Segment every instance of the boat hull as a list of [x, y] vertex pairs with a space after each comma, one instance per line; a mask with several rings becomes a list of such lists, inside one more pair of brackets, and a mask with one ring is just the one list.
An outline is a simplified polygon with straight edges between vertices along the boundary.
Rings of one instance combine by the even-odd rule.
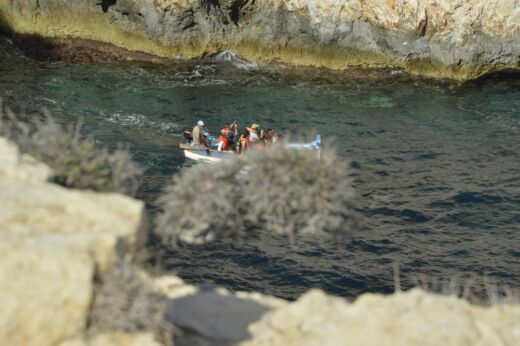
[[[221, 162], [225, 160], [233, 159], [237, 154], [231, 151], [219, 151], [207, 148], [195, 147], [188, 144], [180, 144], [179, 147], [184, 150], [185, 157], [195, 161], [211, 163], [216, 163]], [[311, 150], [316, 152], [317, 158], [319, 161], [321, 150], [321, 136], [317, 134], [315, 142], [309, 143], [289, 143], [285, 144], [285, 147], [290, 149], [305, 150]]]
[[228, 160], [232, 158], [235, 154], [231, 152], [230, 153], [211, 150], [201, 149], [184, 149], [184, 153], [186, 157], [192, 160], [203, 162], [214, 163], [222, 162], [224, 160]]

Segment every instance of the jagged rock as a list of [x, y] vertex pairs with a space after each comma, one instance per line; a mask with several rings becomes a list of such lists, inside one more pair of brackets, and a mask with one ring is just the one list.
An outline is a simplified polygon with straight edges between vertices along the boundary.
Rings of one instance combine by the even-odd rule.
[[145, 240], [144, 215], [144, 203], [117, 194], [102, 194], [69, 190], [46, 181], [50, 171], [47, 167], [20, 154], [14, 145], [0, 137], [0, 240], [0, 345], [54, 345], [83, 333], [85, 328], [92, 297], [94, 271], [104, 271], [118, 256], [129, 257], [135, 256]]
[[340, 298], [329, 296], [319, 290], [311, 290], [295, 302], [266, 314], [261, 320], [250, 327], [254, 338], [241, 344], [245, 346], [277, 345], [294, 346], [320, 345], [325, 346], [350, 345], [355, 346], [384, 345], [439, 345], [482, 345], [491, 346], [502, 345], [512, 346], [520, 344], [520, 305], [495, 305], [491, 307], [474, 306], [459, 298], [430, 294], [418, 289], [386, 296], [371, 294], [363, 294], [352, 304]]
[[154, 286], [156, 291], [165, 295], [172, 300], [166, 312], [166, 320], [175, 325], [178, 331], [174, 337], [175, 345], [225, 345], [247, 339], [250, 335], [247, 328], [252, 323], [260, 319], [265, 312], [285, 306], [287, 302], [277, 298], [263, 295], [258, 293], [232, 292], [222, 288], [201, 288], [187, 284], [178, 277], [170, 275], [154, 279]]
[[[319, 66], [340, 69], [353, 67], [396, 68], [416, 74], [461, 80], [475, 78], [489, 72], [520, 67], [520, 3], [506, 0], [350, 0], [264, 0], [258, 1], [236, 0], [98, 0], [0, 0], [0, 26], [18, 34], [18, 42], [28, 42], [33, 54], [40, 55], [44, 52], [52, 57], [76, 61], [130, 58], [144, 60], [154, 60], [154, 56], [173, 59], [178, 56], [196, 57], [230, 49], [247, 59], [258, 61], [278, 61], [299, 65]], [[129, 50], [117, 49], [94, 42], [109, 43]], [[22, 35], [36, 35], [46, 38], [39, 41]]]

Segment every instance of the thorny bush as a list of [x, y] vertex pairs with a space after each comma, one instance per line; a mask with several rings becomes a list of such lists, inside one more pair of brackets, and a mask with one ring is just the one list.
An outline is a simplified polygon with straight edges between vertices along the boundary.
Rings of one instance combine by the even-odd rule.
[[333, 148], [323, 148], [319, 160], [314, 151], [289, 149], [280, 144], [267, 149], [253, 151], [236, 159], [210, 166], [203, 164], [197, 165], [174, 177], [174, 183], [166, 188], [165, 192], [157, 201], [162, 210], [157, 219], [157, 231], [164, 243], [175, 246], [179, 240], [189, 243], [200, 244], [216, 238], [236, 237], [241, 238], [259, 238], [264, 231], [288, 236], [292, 241], [295, 236], [310, 234], [332, 234], [347, 230], [351, 227], [355, 219], [351, 202], [353, 195], [347, 162], [336, 155]]
[[81, 123], [74, 124], [67, 127], [63, 127], [57, 123], [47, 110], [43, 110], [43, 114], [37, 114], [30, 117], [25, 116], [23, 120], [19, 119], [9, 108], [4, 108], [0, 101], [0, 136], [4, 136], [17, 144], [21, 151], [30, 155], [49, 166], [53, 171], [54, 182], [67, 187], [81, 189], [88, 189], [101, 192], [119, 192], [131, 195], [136, 193], [138, 186], [138, 176], [143, 172], [138, 164], [132, 160], [131, 155], [127, 149], [121, 148], [111, 151], [104, 147], [100, 147], [91, 139], [81, 134]]
[[127, 332], [150, 331], [158, 332], [165, 328], [164, 316], [168, 303], [168, 298], [154, 291], [149, 276], [136, 266], [120, 259], [107, 271], [97, 276], [94, 288], [94, 299], [89, 316], [88, 327], [90, 332], [94, 334], [101, 332], [117, 330]]

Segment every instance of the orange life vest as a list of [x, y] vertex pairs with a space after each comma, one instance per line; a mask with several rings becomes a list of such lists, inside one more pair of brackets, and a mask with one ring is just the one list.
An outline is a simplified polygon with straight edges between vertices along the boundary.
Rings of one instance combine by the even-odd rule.
[[218, 139], [217, 143], [218, 142], [219, 144], [222, 140], [223, 143], [222, 148], [223, 151], [227, 151], [229, 146], [229, 142], [228, 138], [224, 135], [221, 135]]

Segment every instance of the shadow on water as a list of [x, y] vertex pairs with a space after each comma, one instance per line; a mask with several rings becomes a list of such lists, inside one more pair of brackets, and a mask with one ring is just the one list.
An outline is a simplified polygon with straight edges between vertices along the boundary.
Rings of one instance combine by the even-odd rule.
[[466, 84], [469, 86], [485, 86], [486, 84], [501, 83], [505, 82], [510, 84], [516, 86], [520, 87], [520, 71], [518, 70], [508, 69], [487, 74], [477, 79], [472, 81], [468, 81]]

